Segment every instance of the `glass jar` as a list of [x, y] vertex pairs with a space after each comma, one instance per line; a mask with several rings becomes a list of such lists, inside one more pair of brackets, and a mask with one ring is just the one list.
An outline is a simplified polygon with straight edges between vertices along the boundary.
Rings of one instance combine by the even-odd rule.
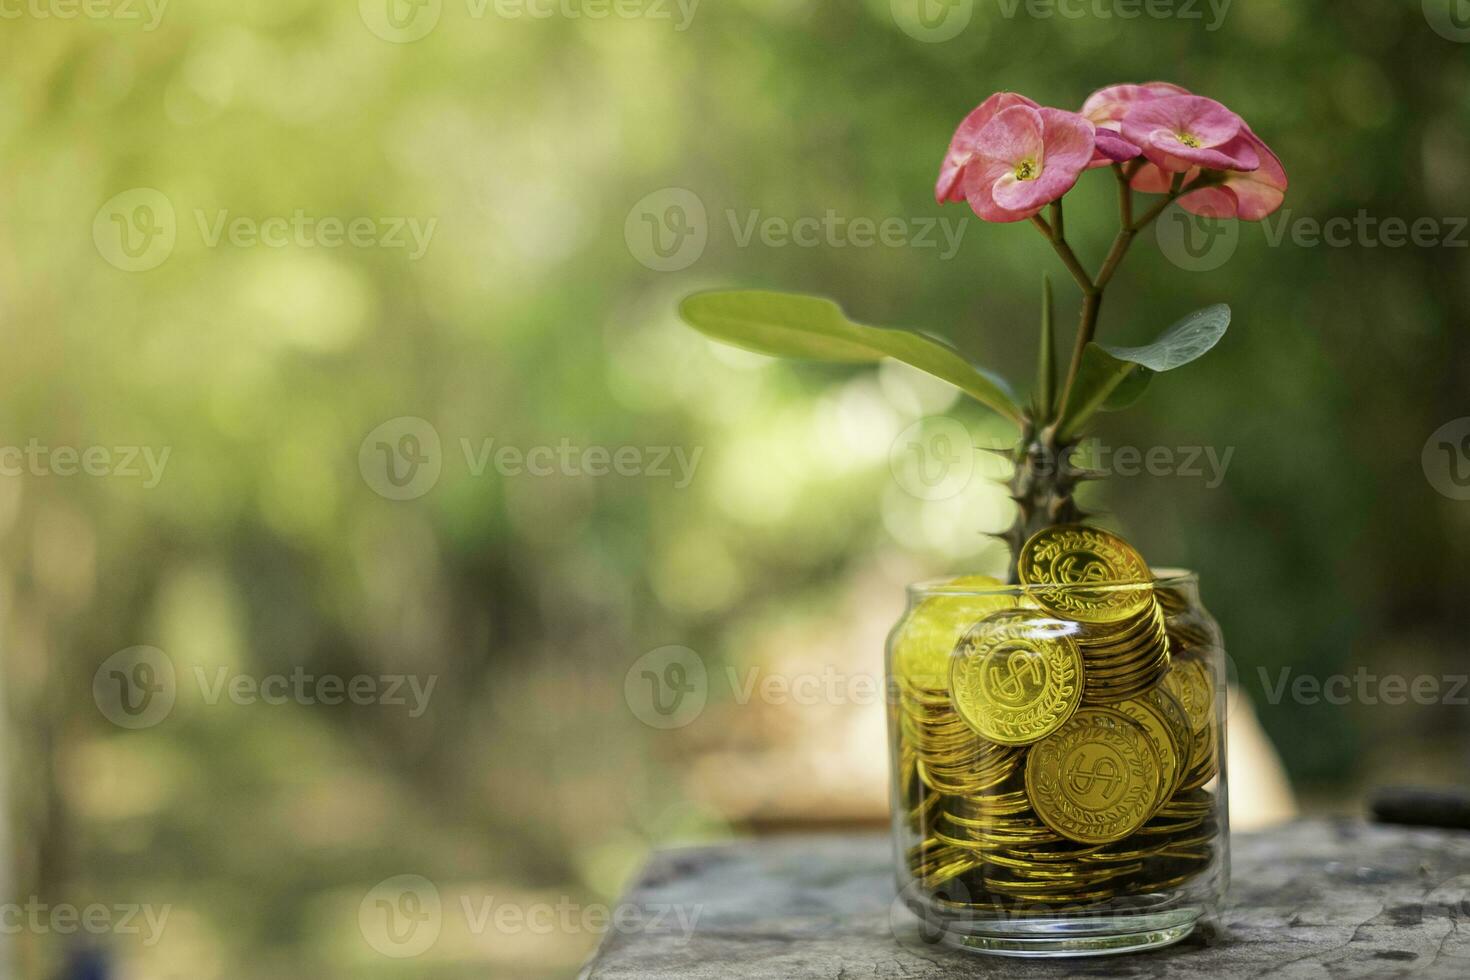
[[1070, 956], [1135, 951], [1177, 942], [1222, 901], [1228, 882], [1228, 809], [1224, 770], [1225, 658], [1219, 627], [1200, 603], [1197, 576], [1179, 570], [1154, 570], [1155, 582], [1011, 587], [981, 576], [911, 586], [906, 613], [889, 637], [886, 665], [892, 782], [892, 822], [900, 897], [922, 922], [926, 938], [969, 950], [1021, 956]]

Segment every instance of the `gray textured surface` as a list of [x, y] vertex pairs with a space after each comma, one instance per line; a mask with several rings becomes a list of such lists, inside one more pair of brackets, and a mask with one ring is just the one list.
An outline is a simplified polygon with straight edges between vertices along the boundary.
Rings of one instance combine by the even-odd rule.
[[1235, 835], [1232, 892], [1217, 928], [1201, 931], [1174, 947], [1142, 954], [1056, 961], [1025, 961], [967, 954], [923, 943], [908, 912], [894, 910], [888, 842], [883, 836], [786, 837], [659, 853], [627, 899], [645, 910], [639, 929], [612, 930], [583, 976], [593, 980], [636, 978], [782, 978], [1119, 977], [1274, 977], [1293, 978], [1470, 977], [1470, 832], [1382, 826], [1345, 822], [1300, 822], [1268, 833]]

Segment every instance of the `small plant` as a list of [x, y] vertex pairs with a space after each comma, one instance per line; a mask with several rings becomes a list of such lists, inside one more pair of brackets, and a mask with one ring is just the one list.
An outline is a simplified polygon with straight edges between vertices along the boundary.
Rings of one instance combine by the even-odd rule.
[[[1044, 275], [1037, 378], [1030, 398], [1022, 401], [1000, 376], [972, 363], [948, 343], [922, 334], [854, 323], [830, 299], [765, 291], [716, 291], [690, 295], [680, 307], [684, 320], [707, 336], [764, 354], [850, 363], [897, 359], [948, 382], [1018, 426], [1009, 490], [1019, 509], [1014, 525], [1002, 535], [1012, 550], [1012, 569], [1025, 541], [1042, 528], [1077, 522], [1082, 516], [1074, 498], [1077, 485], [1089, 476], [1071, 457], [1095, 413], [1124, 408], [1138, 399], [1154, 374], [1188, 364], [1215, 346], [1230, 325], [1230, 307], [1218, 304], [1188, 315], [1146, 346], [1130, 348], [1100, 344], [1096, 338], [1103, 297], [1136, 236], [1173, 203], [1194, 214], [1219, 219], [1261, 220], [1281, 206], [1288, 183], [1279, 159], [1239, 116], [1219, 103], [1169, 83], [1107, 86], [1087, 98], [1080, 113], [1045, 107], [1010, 91], [994, 94], [961, 122], [942, 164], [935, 195], [939, 202], [966, 202], [982, 220], [999, 223], [1031, 222], [1047, 239], [1082, 292], [1074, 349], [1063, 373], [1057, 370], [1052, 289]], [[1062, 200], [1085, 171], [1110, 167], [1119, 189], [1119, 232], [1097, 272], [1089, 273], [1067, 241]], [[1154, 195], [1147, 207], [1135, 195]]]

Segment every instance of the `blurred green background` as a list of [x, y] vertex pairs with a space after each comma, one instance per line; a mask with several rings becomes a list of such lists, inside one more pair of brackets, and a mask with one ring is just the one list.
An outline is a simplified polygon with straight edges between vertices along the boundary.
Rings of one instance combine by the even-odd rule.
[[[881, 675], [881, 637], [902, 609], [904, 583], [946, 572], [998, 572], [1008, 506], [986, 455], [954, 494], [926, 501], [890, 465], [905, 430], [923, 416], [949, 415], [982, 447], [1004, 445], [1004, 425], [912, 372], [777, 364], [708, 344], [675, 320], [677, 298], [704, 286], [758, 285], [838, 296], [855, 319], [939, 333], [1024, 386], [1030, 378], [1041, 271], [1053, 272], [1068, 332], [1077, 301], [1046, 243], [1027, 226], [996, 227], [932, 200], [933, 177], [955, 124], [986, 95], [1004, 87], [1068, 109], [1104, 83], [1166, 78], [1233, 106], [1280, 155], [1292, 179], [1286, 210], [1192, 270], [1145, 234], [1109, 294], [1102, 336], [1134, 344], [1196, 307], [1230, 301], [1236, 324], [1219, 349], [1095, 431], [1104, 445], [1232, 450], [1222, 483], [1182, 474], [1117, 476], [1092, 497], [1155, 563], [1197, 568], [1237, 669], [1306, 806], [1351, 811], [1374, 781], [1452, 778], [1465, 767], [1463, 707], [1270, 703], [1262, 677], [1371, 670], [1436, 675], [1464, 668], [1470, 504], [1437, 491], [1420, 457], [1432, 432], [1470, 412], [1470, 254], [1452, 216], [1470, 214], [1470, 55], [1447, 3], [1240, 0], [1124, 19], [1117, 4], [1056, 9], [982, 0], [915, 13], [912, 0], [729, 0], [631, 5], [642, 15], [595, 18], [596, 0], [522, 6], [461, 0], [131, 4], [6, 6], [0, 102], [0, 313], [5, 331], [0, 446], [50, 451], [0, 478], [9, 852], [6, 886], [16, 903], [169, 907], [160, 937], [114, 929], [97, 939], [126, 978], [571, 977], [601, 930], [474, 929], [468, 907], [611, 904], [652, 846], [791, 827], [884, 819], [882, 708], [851, 681]], [[428, 705], [271, 703], [218, 695], [215, 678], [290, 676], [433, 679]], [[443, 903], [439, 941], [416, 957], [385, 954], [366, 922], [378, 883], [408, 873], [432, 881]], [[709, 668], [702, 714], [667, 732], [635, 705], [639, 657], [675, 644]], [[124, 728], [104, 706], [111, 656], [152, 646], [174, 671], [167, 714]], [[1356, 231], [1344, 246], [1301, 244], [1294, 227], [1359, 215], [1436, 220], [1441, 241], [1392, 247]], [[831, 213], [845, 221], [901, 219], [907, 244], [868, 244], [838, 232], [807, 248], [746, 229]], [[1113, 180], [1100, 172], [1068, 197], [1068, 235], [1093, 267], [1113, 235]], [[3, 936], [14, 976], [54, 977], [87, 937], [33, 926]], [[637, 451], [606, 475], [508, 454], [562, 446]], [[748, 696], [748, 681], [836, 676], [836, 697]]]

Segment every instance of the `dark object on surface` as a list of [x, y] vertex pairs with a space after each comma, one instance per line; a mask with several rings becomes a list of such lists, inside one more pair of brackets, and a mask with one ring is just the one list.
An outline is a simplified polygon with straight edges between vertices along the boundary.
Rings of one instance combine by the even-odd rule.
[[1470, 972], [1470, 834], [1343, 821], [1303, 821], [1262, 833], [1236, 835], [1232, 840], [1234, 872], [1230, 897], [1219, 919], [1173, 947], [1138, 955], [1033, 962], [967, 954], [923, 942], [916, 919], [894, 898], [889, 841], [878, 835], [794, 836], [656, 853], [583, 974], [584, 980], [705, 980], [735, 976], [747, 980], [850, 977], [961, 978], [1059, 978], [1080, 976], [1149, 978], [1326, 977], [1343, 980], [1407, 977], [1463, 980]]
[[1470, 792], [1458, 789], [1406, 787], [1385, 787], [1374, 792], [1371, 803], [1372, 816], [1379, 822], [1419, 826], [1427, 826], [1458, 829], [1470, 829]]
[[101, 948], [83, 945], [73, 947], [67, 957], [67, 962], [63, 972], [59, 975], [59, 980], [108, 980], [112, 975], [108, 965], [108, 958]]

